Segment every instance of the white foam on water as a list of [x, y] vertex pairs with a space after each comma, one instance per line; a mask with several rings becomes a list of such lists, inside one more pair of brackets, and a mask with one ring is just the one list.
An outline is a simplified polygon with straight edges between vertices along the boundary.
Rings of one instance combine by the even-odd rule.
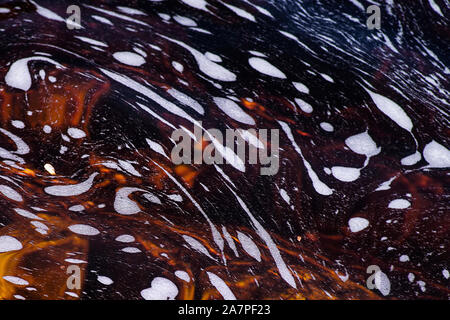
[[14, 211], [18, 214], [22, 216], [30, 219], [39, 220], [43, 220], [42, 218], [34, 214], [29, 211], [19, 208], [15, 208]]
[[345, 144], [354, 152], [369, 157], [376, 155], [381, 151], [381, 148], [377, 148], [377, 146], [373, 140], [367, 132], [367, 131], [362, 133], [351, 136], [345, 140]]
[[3, 276], [2, 278], [7, 281], [16, 285], [19, 285], [24, 286], [29, 285], [29, 282], [21, 278], [13, 276]]
[[147, 14], [140, 10], [133, 8], [121, 6], [117, 6], [117, 7], [121, 12], [132, 15], [147, 15]]
[[396, 177], [397, 176], [394, 176], [389, 179], [389, 180], [384, 182], [378, 186], [378, 187], [375, 191], [389, 190], [390, 189], [390, 185], [392, 182]]
[[86, 209], [84, 207], [83, 205], [75, 205], [68, 208], [69, 211], [80, 212]]
[[445, 279], [449, 279], [450, 275], [449, 271], [447, 269], [443, 269], [442, 272], [443, 275]]
[[244, 201], [235, 193], [233, 189], [228, 186], [229, 189], [233, 194], [238, 201], [243, 210], [244, 210], [250, 219], [252, 224], [260, 238], [266, 243], [267, 247], [273, 258], [282, 279], [286, 281], [290, 286], [296, 289], [297, 288], [294, 277], [286, 265], [283, 259], [277, 246], [274, 242], [270, 235], [253, 215], [248, 208]]
[[30, 150], [28, 146], [21, 138], [2, 128], [0, 128], [0, 132], [1, 132], [10, 138], [15, 144], [17, 148], [17, 149], [14, 153], [22, 155], [29, 153]]
[[405, 209], [411, 206], [411, 204], [408, 200], [402, 199], [397, 199], [393, 200], [389, 203], [388, 208], [395, 209]]
[[141, 291], [141, 296], [146, 300], [174, 300], [179, 292], [178, 287], [170, 280], [163, 277], [155, 277], [151, 283], [151, 287]]
[[106, 24], [111, 25], [113, 26], [114, 24], [108, 19], [101, 16], [93, 15], [91, 17], [96, 20], [102, 23]]
[[108, 277], [99, 275], [98, 277], [97, 275], [97, 281], [98, 281], [103, 284], [106, 285], [110, 285], [114, 283], [114, 281]]
[[175, 43], [189, 51], [192, 55], [196, 61], [199, 67], [200, 71], [201, 71], [208, 76], [212, 78], [220, 81], [231, 82], [236, 80], [236, 75], [228, 70], [222, 66], [210, 60], [203, 54], [199, 51], [195, 49], [180, 41], [161, 35], [160, 36], [170, 41]]
[[25, 128], [25, 124], [22, 121], [18, 120], [12, 120], [11, 123], [15, 128], [21, 129]]
[[20, 241], [19, 242], [16, 238], [9, 236], [0, 236], [0, 253], [8, 252], [13, 251], [17, 251], [22, 249], [23, 247]]
[[280, 189], [279, 191], [281, 196], [286, 203], [289, 204], [290, 204], [290, 198], [286, 191], [284, 189]]
[[[147, 87], [137, 82], [126, 76], [123, 76], [117, 73], [109, 71], [105, 69], [99, 68], [102, 72], [111, 78], [120, 83], [147, 97], [157, 103], [162, 107], [168, 111], [178, 116], [180, 116], [193, 122], [194, 122], [194, 119], [190, 117], [187, 113], [176, 105], [158, 95]], [[138, 103], [139, 106], [144, 110], [159, 118], [162, 122], [166, 121], [155, 113], [154, 113], [143, 105]]]
[[22, 196], [16, 191], [10, 187], [6, 185], [0, 185], [0, 193], [4, 195], [6, 197], [10, 199], [15, 201], [22, 202], [23, 200]]
[[186, 235], [183, 235], [184, 240], [195, 250], [207, 256], [212, 259], [214, 259], [210, 254], [208, 250], [197, 240], [196, 239]]
[[331, 171], [334, 177], [339, 180], [345, 182], [351, 182], [357, 180], [360, 176], [360, 170], [359, 168], [355, 168], [339, 166], [335, 166], [331, 168]]
[[133, 236], [125, 234], [121, 235], [115, 238], [116, 241], [124, 243], [130, 243], [135, 241], [135, 238]]
[[184, 66], [180, 63], [176, 61], [174, 61], [173, 60], [172, 65], [174, 68], [176, 70], [181, 73], [184, 71]]
[[386, 274], [381, 271], [377, 271], [375, 275], [375, 282], [376, 288], [384, 295], [382, 296], [387, 296], [390, 292], [391, 286], [390, 281]]
[[323, 130], [329, 132], [333, 132], [334, 130], [334, 128], [331, 124], [327, 122], [322, 122], [321, 121], [320, 126]]
[[299, 98], [295, 98], [295, 100], [296, 104], [300, 107], [303, 112], [307, 113], [311, 113], [313, 111], [313, 107], [310, 104], [303, 100]]
[[251, 67], [257, 71], [263, 74], [274, 77], [278, 78], [285, 79], [287, 78], [285, 74], [283, 72], [273, 65], [266, 60], [259, 57], [250, 57], [248, 61]]
[[132, 215], [137, 213], [141, 211], [138, 205], [132, 200], [129, 197], [130, 194], [138, 191], [147, 192], [144, 190], [139, 188], [131, 187], [124, 187], [117, 190], [115, 197], [114, 204], [114, 208], [117, 213], [124, 215]]
[[176, 15], [172, 17], [176, 22], [184, 26], [193, 27], [197, 26], [197, 24], [194, 20], [187, 17]]
[[69, 226], [68, 229], [77, 234], [91, 236], [97, 235], [101, 232], [99, 230], [91, 226], [83, 224], [76, 224]]
[[262, 57], [267, 57], [266, 55], [258, 51], [250, 50], [248, 52], [255, 56]]
[[1, 7], [0, 9], [0, 13], [9, 13], [11, 10], [10, 9]]
[[255, 123], [254, 119], [242, 110], [237, 103], [227, 98], [217, 97], [213, 97], [213, 99], [215, 103], [220, 109], [222, 111], [228, 116], [233, 119], [239, 122], [250, 125], [255, 125]]
[[219, 56], [213, 53], [209, 52], [205, 52], [205, 57], [214, 62], [220, 63], [221, 61], [222, 63], [222, 58]]
[[415, 164], [420, 161], [422, 157], [421, 155], [417, 150], [415, 153], [405, 157], [401, 159], [401, 163], [402, 165], [411, 166]]
[[134, 253], [138, 253], [143, 252], [139, 249], [134, 247], [126, 247], [120, 250], [127, 253], [129, 253], [133, 254]]
[[184, 271], [180, 270], [178, 270], [174, 272], [175, 276], [182, 280], [187, 281], [185, 282], [190, 282], [191, 279], [188, 273]]
[[327, 196], [332, 194], [334, 191], [321, 181], [317, 175], [308, 161], [306, 161], [299, 146], [296, 143], [291, 130], [287, 124], [281, 121], [278, 121], [280, 125], [284, 131], [294, 147], [296, 151], [301, 157], [306, 168], [309, 176], [313, 184], [314, 189], [320, 194]]
[[65, 261], [72, 264], [83, 264], [88, 262], [80, 259], [66, 258], [68, 259], [63, 260]]
[[429, 167], [440, 168], [445, 168], [450, 167], [450, 150], [444, 146], [433, 140], [424, 147], [423, 153], [425, 160], [429, 163]]
[[206, 6], [208, 3], [204, 0], [180, 0], [187, 5], [188, 5], [194, 8], [206, 11], [210, 11], [206, 8]]
[[147, 53], [141, 49], [137, 47], [133, 47], [133, 50], [143, 57], [145, 57], [143, 58], [147, 57]]
[[71, 19], [67, 19], [67, 21], [63, 18], [54, 12], [46, 8], [39, 5], [34, 1], [30, 0], [30, 1], [36, 8], [36, 12], [40, 15], [48, 19], [66, 23], [78, 29], [79, 28], [83, 28], [82, 26]]
[[222, 4], [232, 11], [237, 15], [241, 17], [249, 20], [253, 22], [256, 22], [256, 20], [254, 16], [248, 12], [242, 9], [232, 5], [226, 3], [221, 1]]
[[64, 293], [70, 296], [75, 298], [79, 298], [78, 294], [74, 293], [74, 292], [67, 291]]
[[79, 36], [74, 36], [74, 37], [79, 39], [83, 41], [84, 42], [97, 46], [104, 47], [108, 47], [108, 45], [106, 43], [92, 39], [87, 37]]
[[310, 91], [308, 87], [305, 85], [299, 82], [292, 82], [293, 86], [300, 92], [307, 94], [309, 94]]
[[119, 164], [121, 168], [125, 170], [127, 172], [135, 176], [140, 177], [142, 176], [133, 166], [129, 161], [121, 160], [119, 160]]
[[152, 150], [168, 158], [168, 157], [165, 152], [162, 146], [158, 143], [147, 138], [146, 137], [146, 141], [148, 145], [149, 145]]
[[235, 296], [231, 290], [223, 280], [212, 272], [207, 272], [210, 281], [213, 285], [219, 292], [225, 300], [236, 300]]
[[261, 261], [261, 255], [260, 251], [257, 246], [250, 237], [238, 231], [237, 234], [239, 241], [241, 244], [244, 250], [252, 257], [259, 262]]
[[144, 64], [145, 63], [145, 59], [140, 55], [136, 53], [127, 51], [119, 51], [121, 52], [117, 52], [113, 53], [113, 57], [118, 61], [124, 64], [132, 66], [140, 66]]
[[51, 133], [52, 129], [49, 125], [44, 125], [43, 130], [44, 132], [48, 134]]
[[349, 227], [351, 231], [351, 232], [355, 233], [363, 230], [369, 226], [369, 222], [367, 219], [359, 217], [353, 217], [355, 218], [351, 218], [348, 222]]
[[409, 282], [413, 282], [415, 278], [415, 275], [413, 273], [409, 273], [408, 276], [408, 278]]
[[413, 125], [412, 121], [402, 108], [396, 103], [390, 99], [386, 97], [379, 94], [373, 92], [368, 89], [363, 87], [369, 94], [374, 102], [378, 109], [387, 116], [398, 125], [404, 129], [410, 132], [412, 131]]
[[225, 239], [227, 243], [234, 253], [236, 257], [239, 257], [239, 254], [236, 247], [234, 239], [231, 236], [227, 230], [225, 226], [222, 226], [222, 231]]
[[5, 77], [6, 84], [12, 87], [25, 91], [29, 90], [32, 84], [31, 76], [27, 65], [29, 61], [37, 60], [49, 62], [55, 65], [60, 68], [64, 68], [59, 63], [47, 57], [41, 56], [34, 56], [20, 59], [12, 63]]
[[203, 115], [204, 113], [204, 108], [195, 100], [189, 96], [173, 88], [170, 88], [170, 89], [166, 91], [173, 97], [177, 100], [184, 105], [191, 107], [194, 110], [199, 113]]
[[322, 73], [319, 74], [326, 80], [332, 83], [334, 83], [333, 77], [332, 79], [329, 75]]
[[69, 128], [67, 131], [68, 135], [73, 138], [76, 139], [80, 139], [86, 137], [86, 133], [82, 130], [77, 128]]
[[78, 184], [68, 185], [59, 185], [48, 187], [47, 187], [43, 190], [48, 194], [56, 196], [74, 196], [82, 194], [88, 191], [92, 186], [94, 179], [98, 174], [97, 172], [92, 174], [91, 174], [89, 178], [85, 181]]
[[170, 15], [162, 13], [158, 13], [158, 16], [165, 21], [171, 20], [169, 19], [171, 18]]
[[445, 17], [440, 8], [434, 0], [428, 0], [431, 7], [434, 11], [443, 17]]
[[111, 16], [121, 19], [138, 24], [145, 26], [150, 26], [148, 24], [136, 19], [108, 10], [92, 6], [88, 5], [84, 5], [84, 6]]
[[406, 262], [410, 261], [409, 256], [407, 255], [402, 255], [399, 257], [399, 261], [402, 262]]

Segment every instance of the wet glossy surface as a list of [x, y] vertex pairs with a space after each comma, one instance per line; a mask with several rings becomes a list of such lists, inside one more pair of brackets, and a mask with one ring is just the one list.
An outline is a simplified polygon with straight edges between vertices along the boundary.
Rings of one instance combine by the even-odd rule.
[[[81, 30], [69, 30], [64, 20], [70, 1], [2, 1], [0, 8], [0, 210], [0, 299], [137, 299], [147, 298], [206, 299], [314, 299], [449, 298], [449, 84], [449, 10], [444, 1], [389, 1], [382, 6], [382, 30], [366, 30], [365, 1], [260, 1], [185, 0], [181, 1], [126, 1], [93, 1], [81, 6]], [[280, 129], [280, 170], [275, 176], [261, 176], [259, 165], [247, 165], [244, 173], [231, 165], [174, 165], [169, 157], [174, 144], [170, 139], [173, 130], [182, 126], [192, 132], [196, 121], [202, 121], [202, 128]], [[254, 121], [241, 122], [217, 107], [216, 97], [232, 99]], [[375, 264], [383, 271], [381, 291], [366, 288], [367, 267]], [[81, 267], [81, 289], [67, 289], [67, 270], [72, 264]]]

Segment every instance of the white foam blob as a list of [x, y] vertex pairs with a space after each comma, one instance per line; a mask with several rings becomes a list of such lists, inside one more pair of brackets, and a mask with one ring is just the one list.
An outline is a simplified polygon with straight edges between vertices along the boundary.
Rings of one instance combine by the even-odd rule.
[[187, 281], [185, 282], [190, 282], [190, 277], [188, 273], [184, 271], [179, 270], [174, 272], [175, 276], [182, 280]]
[[99, 275], [97, 278], [97, 280], [101, 283], [105, 285], [109, 285], [113, 284], [113, 280], [108, 277]]
[[233, 119], [239, 122], [250, 125], [255, 125], [255, 123], [254, 119], [242, 110], [237, 103], [229, 99], [220, 97], [214, 97], [213, 99], [216, 105], [227, 115]]
[[399, 261], [402, 262], [408, 262], [410, 260], [408, 255], [402, 255], [399, 257]]
[[193, 20], [187, 17], [176, 15], [172, 17], [174, 18], [173, 19], [180, 24], [186, 26], [190, 27], [194, 27], [197, 26], [197, 23]]
[[18, 214], [22, 216], [30, 219], [39, 220], [44, 220], [38, 216], [34, 214], [29, 211], [19, 208], [15, 208], [14, 211]]
[[123, 51], [119, 52], [114, 52], [113, 56], [116, 60], [124, 64], [126, 64], [132, 66], [140, 66], [144, 64], [145, 63], [145, 59], [140, 55], [136, 53], [127, 51]]
[[116, 241], [124, 243], [130, 243], [135, 241], [135, 238], [134, 237], [130, 235], [124, 234], [125, 235], [121, 235], [115, 238]]
[[206, 6], [208, 3], [204, 0], [180, 0], [184, 3], [194, 8], [202, 10], [209, 11], [206, 7]]
[[127, 253], [138, 253], [143, 252], [139, 249], [134, 247], [126, 247], [120, 250]]
[[450, 167], [450, 150], [445, 147], [437, 142], [433, 140], [424, 147], [423, 154], [425, 159], [429, 164], [430, 167], [439, 168], [445, 168]]
[[238, 231], [237, 233], [239, 241], [241, 244], [244, 250], [252, 257], [259, 262], [261, 261], [261, 255], [260, 251], [257, 246], [250, 237]]
[[388, 98], [373, 92], [365, 88], [364, 89], [368, 92], [378, 109], [392, 120], [398, 125], [411, 133], [412, 127], [413, 129], [413, 124], [411, 120], [402, 108], [395, 102]]
[[231, 10], [237, 15], [241, 17], [249, 20], [253, 22], [256, 22], [256, 20], [254, 16], [248, 12], [242, 9], [232, 5], [222, 2], [227, 8]]
[[278, 78], [285, 79], [287, 78], [285, 74], [266, 60], [259, 57], [250, 57], [248, 61], [251, 67], [259, 72], [264, 74], [267, 75]]
[[23, 122], [19, 120], [15, 120], [11, 121], [11, 124], [16, 128], [21, 129], [25, 128], [25, 126], [24, 122]]
[[206, 57], [210, 60], [214, 62], [218, 62], [218, 63], [222, 62], [222, 58], [219, 56], [213, 53], [209, 52], [205, 52], [205, 57]]
[[213, 259], [206, 247], [197, 240], [195, 238], [185, 235], [183, 235], [184, 240], [195, 250], [207, 256], [212, 259]]
[[334, 130], [334, 128], [331, 124], [327, 122], [322, 122], [321, 121], [320, 126], [323, 130], [329, 132], [333, 132]]
[[113, 23], [108, 19], [101, 16], [93, 15], [91, 17], [96, 20], [102, 23], [110, 25], [112, 25], [113, 27]]
[[332, 79], [329, 75], [322, 73], [319, 74], [326, 80], [332, 83], [334, 83], [333, 77]]
[[21, 278], [13, 276], [3, 276], [3, 279], [7, 281], [16, 285], [19, 285], [24, 286], [29, 285], [29, 282]]
[[415, 164], [421, 160], [421, 155], [417, 150], [415, 153], [405, 157], [401, 159], [401, 164], [403, 165], [410, 166]]
[[223, 297], [226, 300], [236, 300], [235, 296], [231, 290], [223, 280], [212, 272], [207, 272], [210, 281]]
[[10, 9], [1, 7], [0, 9], [0, 13], [9, 13], [11, 10]]
[[296, 89], [300, 92], [307, 94], [309, 94], [309, 88], [305, 85], [299, 82], [294, 82], [292, 83]]
[[117, 6], [117, 7], [121, 12], [132, 15], [147, 15], [143, 11], [133, 8], [122, 6]]
[[98, 174], [99, 173], [94, 173], [90, 175], [90, 176], [87, 180], [78, 184], [68, 185], [59, 185], [48, 187], [47, 187], [43, 190], [48, 194], [56, 196], [74, 196], [82, 194], [88, 191], [92, 186], [94, 179]]
[[195, 100], [189, 96], [173, 88], [170, 88], [170, 89], [166, 91], [173, 97], [177, 100], [184, 105], [188, 106], [195, 110], [197, 112], [203, 115], [204, 113], [204, 108]]
[[8, 252], [13, 251], [21, 250], [23, 247], [20, 241], [19, 241], [13, 237], [9, 236], [0, 236], [0, 253]]
[[43, 130], [44, 132], [48, 134], [51, 133], [52, 129], [49, 125], [44, 125]]
[[355, 168], [339, 166], [335, 166], [331, 168], [331, 171], [334, 177], [339, 180], [345, 182], [350, 182], [354, 181], [358, 179], [360, 175], [360, 170], [359, 168]]
[[345, 140], [346, 145], [354, 152], [362, 155], [371, 156], [378, 154], [381, 150], [381, 148], [377, 148], [376, 144], [372, 139], [367, 132], [362, 132], [364, 133], [357, 134], [350, 137]]
[[352, 233], [353, 232], [358, 232], [363, 230], [369, 226], [369, 222], [367, 219], [359, 217], [353, 217], [355, 218], [351, 218], [348, 222], [349, 227]]
[[411, 204], [408, 200], [402, 199], [397, 199], [393, 200], [389, 203], [388, 208], [397, 209], [405, 209], [411, 206]]
[[281, 196], [286, 203], [289, 204], [290, 204], [290, 198], [286, 191], [284, 189], [280, 189], [279, 191]]
[[180, 63], [176, 61], [174, 61], [173, 60], [172, 65], [174, 68], [175, 69], [179, 72], [182, 73], [184, 70], [184, 66]]
[[146, 300], [174, 300], [179, 292], [178, 288], [173, 282], [168, 279], [161, 277], [155, 277], [151, 283], [151, 287], [141, 291], [141, 296]]
[[303, 112], [307, 113], [311, 113], [313, 111], [313, 107], [310, 104], [303, 100], [299, 98], [295, 98], [295, 100], [296, 104], [300, 107]]
[[101, 232], [99, 230], [91, 226], [83, 224], [76, 224], [69, 226], [68, 229], [77, 234], [91, 236], [97, 235]]
[[27, 64], [30, 61], [37, 60], [49, 62], [57, 66], [58, 67], [62, 68], [62, 65], [55, 61], [47, 57], [39, 56], [35, 56], [33, 57], [23, 58], [16, 61], [12, 63], [5, 77], [6, 84], [12, 87], [26, 91], [30, 89], [32, 82], [31, 76]]
[[86, 133], [80, 129], [76, 128], [69, 128], [67, 131], [68, 135], [73, 138], [76, 139], [80, 139], [86, 137]]
[[4, 195], [6, 197], [10, 199], [18, 202], [22, 202], [23, 200], [22, 196], [16, 191], [10, 187], [6, 185], [0, 185], [0, 193]]
[[376, 288], [384, 295], [382, 296], [387, 296], [390, 292], [391, 287], [389, 279], [386, 274], [381, 271], [377, 271], [375, 275], [375, 282]]

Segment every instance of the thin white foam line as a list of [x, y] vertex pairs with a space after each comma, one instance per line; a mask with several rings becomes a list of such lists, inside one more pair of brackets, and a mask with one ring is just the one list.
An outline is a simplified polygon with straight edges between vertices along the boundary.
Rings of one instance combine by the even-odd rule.
[[224, 240], [215, 226], [201, 207], [190, 194], [173, 176], [157, 163], [151, 159], [149, 160], [151, 161], [163, 171], [167, 174], [167, 175], [180, 189], [190, 200], [194, 205], [197, 208], [207, 221], [210, 226], [212, 232], [213, 238], [215, 242], [223, 253], [224, 245]]
[[270, 252], [279, 271], [282, 278], [290, 285], [297, 290], [295, 280], [286, 265], [276, 245], [268, 233], [259, 222], [252, 214], [248, 208], [245, 203], [233, 190], [228, 184], [225, 184], [233, 194], [236, 198], [243, 209], [247, 214], [251, 220], [253, 226], [260, 237], [266, 244]]

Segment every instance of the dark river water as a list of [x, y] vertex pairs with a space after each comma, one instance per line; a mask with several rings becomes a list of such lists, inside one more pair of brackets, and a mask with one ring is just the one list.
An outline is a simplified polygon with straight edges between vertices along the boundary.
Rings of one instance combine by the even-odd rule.
[[[449, 299], [450, 185], [449, 0], [338, 1], [262, 0], [186, 0], [78, 1], [80, 19], [67, 21], [73, 1], [0, 1], [0, 299]], [[261, 175], [262, 164], [238, 160], [230, 147], [195, 135], [194, 131], [242, 129], [242, 144], [271, 152], [278, 165], [275, 174]], [[170, 155], [177, 142], [171, 136], [180, 130], [192, 137], [193, 150], [202, 151], [212, 146], [229, 161], [223, 164], [176, 163]], [[378, 4], [381, 16], [380, 29], [368, 29], [366, 7]], [[262, 128], [278, 133], [279, 141], [252, 134]]]

